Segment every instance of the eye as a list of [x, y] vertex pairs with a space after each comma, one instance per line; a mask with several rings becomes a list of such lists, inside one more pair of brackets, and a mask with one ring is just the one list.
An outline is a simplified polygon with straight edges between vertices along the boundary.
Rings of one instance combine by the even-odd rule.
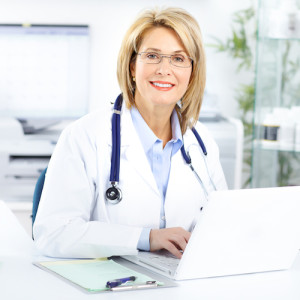
[[186, 58], [182, 55], [173, 55], [172, 58], [173, 61], [177, 63], [181, 63], [185, 62]]
[[160, 55], [158, 53], [152, 52], [151, 53], [147, 53], [146, 58], [150, 60], [156, 60], [160, 58]]

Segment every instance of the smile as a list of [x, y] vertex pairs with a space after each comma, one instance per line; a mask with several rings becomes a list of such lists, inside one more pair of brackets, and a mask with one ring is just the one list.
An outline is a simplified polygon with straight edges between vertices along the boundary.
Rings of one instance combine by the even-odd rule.
[[172, 87], [172, 85], [170, 84], [163, 84], [155, 82], [153, 82], [153, 85], [160, 87]]
[[174, 85], [170, 83], [162, 82], [150, 82], [151, 85], [157, 89], [162, 90], [170, 90]]

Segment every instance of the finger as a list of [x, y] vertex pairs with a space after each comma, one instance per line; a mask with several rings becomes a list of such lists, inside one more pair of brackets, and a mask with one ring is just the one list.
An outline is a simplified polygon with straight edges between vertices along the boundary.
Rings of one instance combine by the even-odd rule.
[[172, 243], [170, 241], [164, 248], [170, 252], [172, 254], [178, 258], [181, 259], [182, 255], [181, 251]]
[[182, 228], [176, 228], [176, 230], [171, 237], [168, 238], [171, 240], [172, 240], [177, 243], [179, 247], [183, 250], [186, 248], [186, 244], [187, 244], [190, 238], [191, 234], [191, 233], [187, 231]]
[[178, 228], [181, 230], [179, 231], [180, 235], [181, 235], [185, 238], [186, 242], [188, 242], [191, 236], [191, 233], [190, 232], [183, 229], [184, 228]]
[[178, 228], [172, 228], [173, 230], [173, 232], [171, 233], [179, 235], [184, 237], [187, 242], [188, 242], [189, 238], [190, 240], [191, 233], [180, 227], [176, 227]]
[[186, 247], [187, 243], [187, 242], [184, 236], [174, 235], [170, 240], [172, 243], [176, 245], [178, 250], [182, 250], [184, 251]]
[[185, 231], [184, 237], [186, 241], [187, 242], [188, 242], [191, 236], [191, 232]]

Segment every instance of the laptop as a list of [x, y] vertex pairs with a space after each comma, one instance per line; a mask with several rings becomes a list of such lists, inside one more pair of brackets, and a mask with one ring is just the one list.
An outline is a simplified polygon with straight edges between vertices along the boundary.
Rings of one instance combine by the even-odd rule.
[[121, 256], [125, 259], [175, 280], [180, 280], [202, 278], [281, 270], [290, 268], [300, 249], [300, 186], [284, 187], [219, 191], [210, 194], [208, 203], [202, 212], [181, 259], [176, 258], [166, 251], [160, 251], [152, 253], [139, 251], [139, 255]]

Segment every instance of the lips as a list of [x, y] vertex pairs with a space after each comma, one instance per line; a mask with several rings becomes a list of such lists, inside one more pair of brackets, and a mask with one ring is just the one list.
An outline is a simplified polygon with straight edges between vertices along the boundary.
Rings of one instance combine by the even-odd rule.
[[150, 81], [151, 86], [157, 89], [157, 90], [164, 91], [168, 91], [172, 89], [175, 85], [169, 82], [157, 81]]

